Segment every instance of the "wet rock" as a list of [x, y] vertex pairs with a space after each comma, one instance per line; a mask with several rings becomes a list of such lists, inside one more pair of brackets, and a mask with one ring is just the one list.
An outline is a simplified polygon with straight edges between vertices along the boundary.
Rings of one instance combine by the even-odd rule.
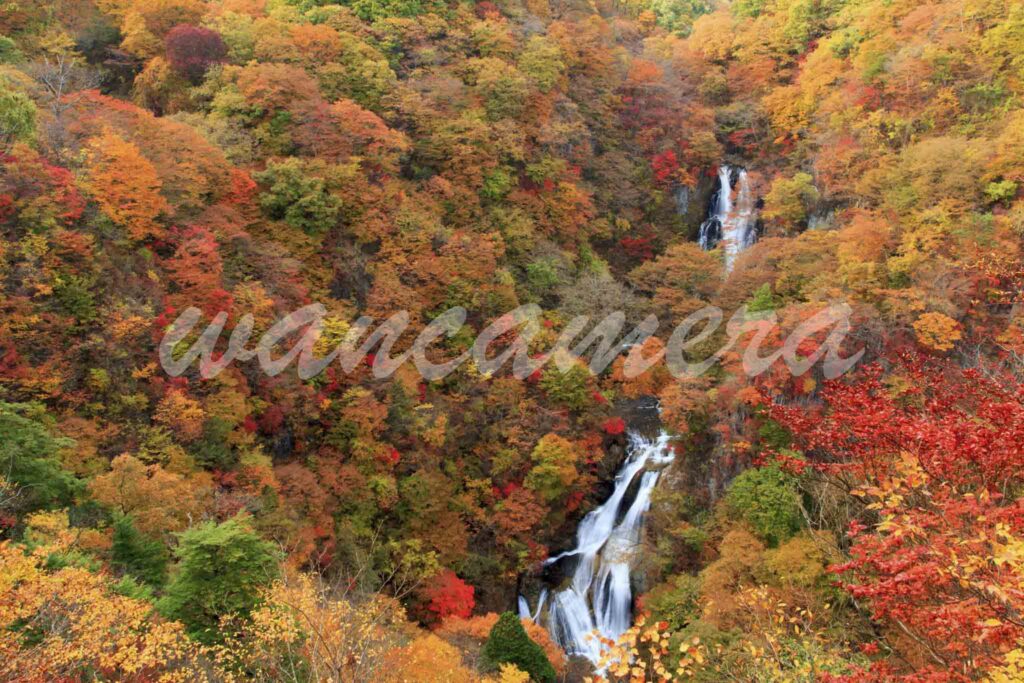
[[672, 193], [676, 206], [676, 213], [680, 217], [685, 238], [694, 241], [698, 238], [701, 223], [707, 218], [709, 206], [717, 189], [717, 178], [702, 174], [695, 187], [689, 187], [681, 186]]

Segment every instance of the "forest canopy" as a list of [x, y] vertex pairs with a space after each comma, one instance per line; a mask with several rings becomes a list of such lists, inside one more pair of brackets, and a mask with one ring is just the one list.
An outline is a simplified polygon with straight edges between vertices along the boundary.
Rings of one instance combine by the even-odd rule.
[[[583, 681], [1024, 681], [1024, 387], [1024, 267], [1024, 4], [1011, 0], [450, 0], [0, 0], [0, 679], [15, 681]], [[652, 315], [665, 324], [593, 373], [584, 363], [550, 364], [522, 378], [468, 361], [442, 378], [425, 379], [408, 363], [384, 378], [373, 373], [380, 346], [310, 378], [236, 362], [210, 377], [195, 363], [173, 377], [159, 364], [160, 342], [182, 312], [195, 307], [204, 327], [221, 314], [225, 336], [251, 322], [254, 339], [290, 313], [315, 302], [325, 307], [315, 351], [333, 350], [364, 316], [378, 322], [404, 310], [412, 337], [455, 306], [467, 315], [429, 348], [434, 364], [466, 355], [480, 332], [523, 304], [540, 311], [524, 357], [542, 357], [577, 316], [620, 315], [627, 331]], [[544, 561], [572, 548], [582, 518], [607, 501], [656, 404], [661, 457], [642, 473], [659, 472], [628, 553], [629, 623], [584, 658], [550, 622], [537, 586], [565, 589]], [[661, 363], [635, 377], [626, 360], [664, 354], [675, 326], [707, 307], [775, 320], [759, 340], [774, 349], [829, 305], [850, 311], [842, 356], [865, 355], [842, 377], [777, 363], [755, 377], [744, 370], [743, 347], [729, 348], [702, 376], [680, 376]], [[697, 366], [728, 345], [724, 323], [686, 346], [682, 359]], [[812, 358], [828, 341], [826, 329], [804, 336], [793, 357]]]

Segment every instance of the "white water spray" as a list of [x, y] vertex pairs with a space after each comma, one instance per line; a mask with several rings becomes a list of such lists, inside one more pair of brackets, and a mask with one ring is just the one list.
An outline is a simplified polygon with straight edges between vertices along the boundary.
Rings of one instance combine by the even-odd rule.
[[[612, 494], [604, 504], [587, 514], [578, 526], [576, 548], [547, 560], [546, 565], [573, 557], [576, 564], [570, 585], [550, 597], [547, 612], [543, 610], [548, 591], [542, 592], [536, 609], [532, 614], [526, 597], [519, 597], [519, 615], [546, 624], [556, 642], [570, 655], [580, 655], [596, 663], [603, 648], [594, 633], [614, 641], [631, 626], [632, 615], [631, 568], [637, 552], [644, 515], [650, 506], [650, 497], [661, 473], [649, 466], [665, 466], [675, 458], [669, 443], [670, 436], [664, 432], [653, 442], [631, 431], [628, 457], [616, 476]], [[640, 478], [635, 497], [624, 512], [620, 515], [626, 494], [639, 474]]]

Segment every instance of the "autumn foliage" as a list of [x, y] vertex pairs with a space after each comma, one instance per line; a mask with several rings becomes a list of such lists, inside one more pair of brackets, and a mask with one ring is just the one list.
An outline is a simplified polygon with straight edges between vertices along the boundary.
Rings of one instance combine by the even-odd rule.
[[161, 194], [162, 182], [151, 162], [144, 157], [136, 146], [110, 130], [89, 142], [89, 177], [88, 186], [101, 209], [113, 223], [123, 228], [132, 240], [143, 240], [162, 235], [164, 229], [159, 220], [161, 215], [169, 211], [169, 206]]
[[179, 25], [170, 30], [165, 37], [166, 57], [171, 66], [189, 80], [197, 83], [209, 68], [225, 59], [227, 52], [227, 47], [219, 34], [212, 30], [200, 27], [185, 25]]
[[[582, 517], [602, 503], [638, 428], [664, 428], [675, 459], [660, 472], [630, 557], [636, 624], [605, 646], [606, 680], [1005, 682], [1024, 680], [1021, 610], [1024, 333], [1024, 12], [1017, 2], [662, 0], [560, 4], [537, 0], [461, 3], [420, 0], [70, 0], [0, 3], [0, 678], [31, 681], [460, 681], [514, 683], [556, 677], [596, 676], [591, 663], [564, 656], [545, 627], [507, 614], [527, 584], [565, 585], [547, 559], [567, 548]], [[312, 349], [324, 356], [361, 328], [405, 310], [412, 336], [443, 311], [460, 308], [466, 319], [433, 342], [425, 355], [437, 365], [464, 357], [481, 331], [523, 304], [539, 310], [524, 356], [543, 359], [578, 318], [622, 317], [624, 333], [607, 341], [608, 369], [552, 362], [523, 379], [467, 361], [444, 379], [426, 380], [410, 362], [386, 378], [373, 371], [411, 341], [374, 342], [312, 379], [289, 370], [270, 376], [243, 360], [208, 378], [233, 333], [251, 332], [247, 350], [283, 316], [315, 302], [326, 312]], [[751, 377], [745, 344], [756, 338], [766, 358], [828, 305], [849, 312], [839, 356], [864, 355], [850, 372], [835, 378], [818, 362], [797, 373], [782, 359]], [[745, 169], [753, 244], [733, 256], [696, 240], [716, 199], [740, 200], [738, 183], [717, 198], [721, 165]], [[160, 343], [181, 313], [197, 308], [202, 320], [170, 353], [178, 359], [214, 318], [224, 322], [214, 353], [172, 378], [160, 364]], [[817, 329], [788, 351], [797, 365], [827, 347], [831, 329]], [[488, 637], [503, 619], [506, 658]], [[675, 326], [701, 316], [685, 339], [672, 339]], [[514, 341], [511, 330], [491, 344], [496, 354]], [[625, 337], [656, 316], [657, 330]]]
[[438, 622], [442, 622], [450, 617], [465, 618], [472, 613], [474, 605], [474, 587], [467, 584], [452, 571], [446, 570], [433, 577], [429, 583], [422, 588], [422, 596], [427, 603], [426, 608]]
[[822, 394], [828, 412], [816, 417], [779, 406], [772, 414], [791, 430], [809, 459], [797, 466], [810, 466], [852, 488], [853, 495], [863, 502], [864, 515], [851, 521], [847, 535], [851, 544], [849, 560], [833, 568], [851, 595], [870, 606], [873, 618], [893, 629], [892, 638], [912, 637], [915, 644], [910, 646], [921, 667], [955, 679], [996, 666], [1024, 635], [1014, 617], [1023, 597], [1013, 587], [1021, 570], [1018, 555], [1022, 530], [1020, 505], [1006, 493], [1017, 486], [1022, 467], [1020, 446], [1024, 424], [1024, 392], [1018, 383], [1007, 385], [977, 374], [910, 355], [884, 385], [877, 366], [855, 383], [836, 382], [827, 386]]

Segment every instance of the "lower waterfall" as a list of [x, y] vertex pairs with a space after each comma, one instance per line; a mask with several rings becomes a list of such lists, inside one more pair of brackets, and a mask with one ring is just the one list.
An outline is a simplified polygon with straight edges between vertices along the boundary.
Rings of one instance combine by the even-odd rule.
[[[570, 655], [582, 656], [596, 663], [602, 653], [600, 643], [592, 635], [595, 631], [602, 637], [615, 640], [630, 627], [632, 618], [631, 570], [638, 546], [644, 515], [650, 506], [650, 497], [660, 475], [660, 468], [672, 462], [675, 454], [669, 444], [670, 436], [663, 432], [653, 441], [630, 431], [628, 456], [615, 477], [613, 492], [606, 502], [586, 515], [578, 525], [576, 547], [546, 561], [546, 565], [562, 562], [573, 563], [570, 585], [549, 595], [547, 590], [540, 594], [536, 608], [532, 612], [525, 596], [519, 596], [519, 616], [546, 625], [555, 641]], [[623, 513], [624, 502], [630, 488], [635, 488], [635, 496]], [[633, 486], [639, 475], [639, 484]]]

